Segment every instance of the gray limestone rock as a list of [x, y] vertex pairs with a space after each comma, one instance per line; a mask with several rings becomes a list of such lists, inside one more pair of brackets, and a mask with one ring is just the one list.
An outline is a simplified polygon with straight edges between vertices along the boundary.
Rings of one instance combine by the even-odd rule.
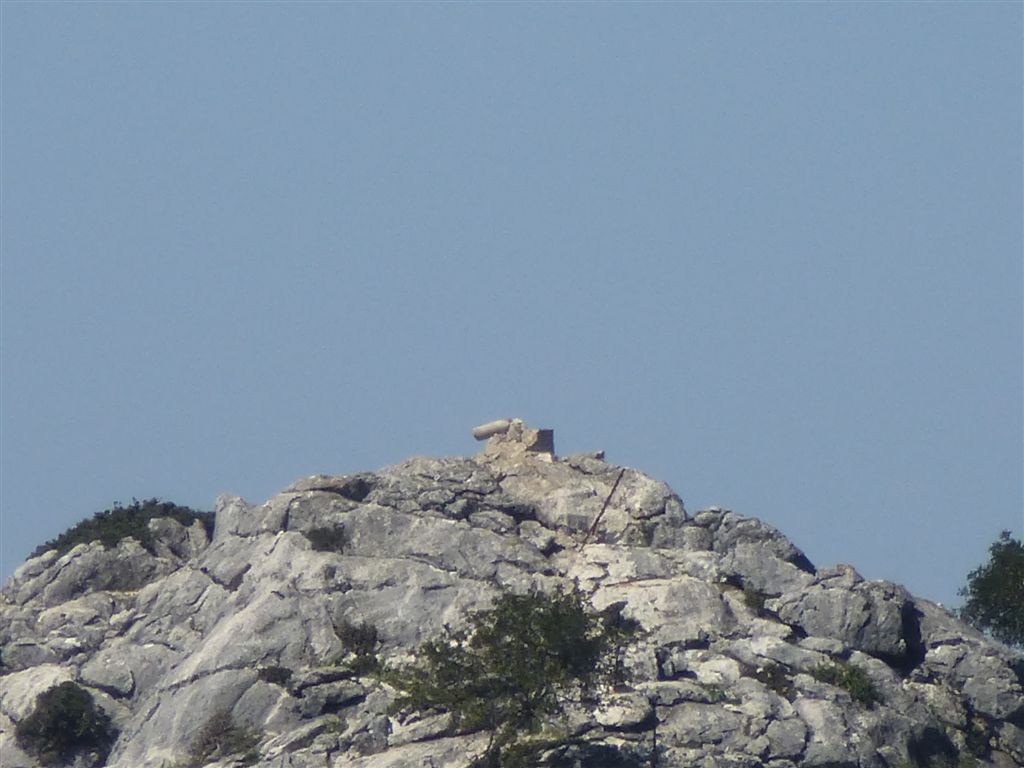
[[75, 680], [73, 670], [56, 664], [46, 664], [3, 676], [3, 685], [0, 689], [0, 712], [16, 724], [32, 713], [37, 696], [64, 682]]
[[2, 756], [4, 768], [35, 768], [38, 764], [32, 757], [21, 749], [13, 736], [16, 725], [7, 715], [0, 711], [0, 752]]
[[4, 667], [10, 671], [22, 670], [38, 666], [56, 663], [61, 660], [61, 654], [41, 642], [29, 640], [15, 640], [3, 645], [3, 659]]
[[[83, 665], [81, 672], [81, 680], [86, 684], [105, 691], [115, 697], [122, 698], [131, 696], [135, 689], [135, 677], [130, 666], [118, 651], [123, 651], [128, 649], [114, 647], [104, 648]], [[130, 646], [131, 651], [134, 651], [134, 646]]]
[[908, 643], [914, 641], [906, 634], [905, 617], [911, 608], [906, 591], [890, 583], [858, 581], [849, 586], [839, 585], [824, 572], [815, 583], [800, 591], [787, 592], [774, 605], [781, 621], [798, 627], [809, 635], [837, 640], [853, 648], [889, 659], [896, 663], [909, 663], [908, 655], [915, 651]]
[[34, 576], [27, 576], [19, 579], [17, 574], [5, 591], [15, 603], [24, 604], [30, 601], [36, 606], [53, 607], [89, 592], [108, 590], [125, 591], [134, 590], [176, 569], [180, 563], [175, 560], [157, 557], [148, 552], [134, 539], [124, 539], [115, 547], [108, 549], [99, 542], [78, 545], [66, 553], [54, 559], [48, 567]]
[[187, 527], [172, 518], [155, 518], [149, 521], [148, 527], [153, 534], [155, 554], [159, 557], [187, 560], [197, 557], [208, 544], [209, 540], [203, 523], [197, 520]]
[[594, 718], [598, 724], [612, 731], [633, 731], [650, 728], [651, 719], [655, 716], [655, 710], [649, 698], [638, 690], [634, 692], [609, 695], [594, 712]]
[[[38, 768], [12, 741], [15, 725], [32, 711], [39, 693], [67, 679], [86, 686], [122, 731], [108, 762], [114, 768], [159, 768], [184, 762], [198, 732], [221, 713], [256, 736], [259, 768], [465, 767], [487, 747], [487, 733], [458, 733], [446, 712], [394, 713], [394, 690], [367, 671], [365, 654], [384, 667], [410, 661], [419, 644], [488, 607], [501, 590], [578, 588], [593, 607], [636, 624], [639, 632], [622, 657], [623, 684], [570, 705], [558, 726], [581, 740], [565, 758], [589, 765], [583, 755], [632, 754], [646, 761], [656, 733], [660, 766], [793, 768], [824, 765], [882, 768], [983, 743], [985, 766], [1024, 765], [1024, 657], [966, 627], [946, 611], [891, 584], [865, 581], [849, 566], [816, 570], [786, 537], [762, 521], [714, 508], [689, 517], [673, 489], [639, 472], [608, 463], [595, 453], [556, 458], [550, 436], [512, 420], [475, 458], [414, 458], [378, 472], [307, 476], [258, 507], [231, 495], [219, 499], [212, 543], [201, 525], [186, 528], [170, 520], [153, 521], [154, 553], [127, 539], [111, 550], [89, 543], [62, 555], [50, 551], [25, 563], [0, 593], [0, 732], [5, 768]], [[838, 661], [853, 664], [872, 682], [880, 701], [868, 707], [839, 684], [819, 681], [816, 670]], [[367, 629], [370, 647], [355, 648], [353, 638]]]
[[213, 539], [216, 544], [231, 536], [252, 536], [262, 533], [273, 533], [283, 529], [287, 519], [287, 509], [275, 504], [268, 504], [257, 507], [249, 504], [241, 497], [230, 495], [222, 495], [217, 499], [215, 509], [215, 526]]

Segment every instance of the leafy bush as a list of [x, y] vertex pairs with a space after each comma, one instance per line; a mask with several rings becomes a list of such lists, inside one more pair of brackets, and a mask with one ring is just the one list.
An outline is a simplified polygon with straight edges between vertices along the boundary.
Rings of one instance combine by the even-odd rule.
[[63, 554], [79, 544], [99, 541], [107, 548], [115, 546], [124, 538], [134, 538], [149, 552], [154, 552], [154, 538], [148, 527], [149, 520], [159, 518], [170, 518], [188, 527], [196, 520], [201, 520], [209, 535], [213, 535], [214, 513], [196, 511], [168, 502], [162, 502], [155, 498], [140, 502], [136, 499], [126, 508], [117, 503], [110, 509], [97, 513], [93, 517], [82, 521], [55, 538], [36, 548], [31, 556], [37, 556], [51, 550]]
[[743, 598], [744, 604], [758, 615], [761, 615], [765, 608], [765, 603], [769, 595], [765, 593], [748, 586], [743, 587]]
[[452, 714], [455, 727], [466, 732], [485, 730], [490, 732], [490, 743], [475, 765], [509, 767], [520, 764], [531, 747], [523, 741], [524, 734], [536, 731], [549, 718], [561, 712], [566, 701], [587, 695], [596, 684], [614, 679], [619, 646], [631, 633], [629, 628], [616, 629], [600, 614], [586, 609], [582, 595], [575, 590], [547, 595], [535, 591], [525, 595], [501, 594], [491, 609], [473, 614], [466, 630], [445, 629], [443, 635], [420, 646], [418, 663], [385, 674], [385, 679], [401, 692], [395, 709], [427, 710], [441, 707]]
[[988, 755], [992, 735], [985, 719], [971, 712], [969, 716], [965, 733], [964, 746], [969, 753], [976, 757], [984, 757]]
[[968, 600], [960, 612], [961, 618], [979, 629], [990, 632], [996, 638], [1010, 645], [1024, 646], [1024, 543], [1014, 538], [1009, 531], [1003, 531], [999, 539], [990, 546], [990, 561], [969, 573], [967, 586], [959, 594]]
[[210, 762], [237, 755], [244, 764], [250, 765], [258, 761], [259, 755], [256, 748], [260, 740], [259, 735], [253, 731], [240, 727], [235, 724], [229, 711], [223, 710], [213, 715], [192, 743], [186, 768], [199, 768]]
[[600, 633], [605, 651], [599, 663], [599, 668], [605, 681], [614, 686], [618, 686], [627, 683], [627, 671], [625, 667], [625, 650], [642, 626], [638, 621], [623, 616], [622, 612], [627, 602], [618, 602], [608, 606], [598, 614], [600, 622]]
[[700, 686], [705, 695], [705, 699], [707, 703], [719, 703], [728, 700], [728, 695], [725, 689], [720, 686], [711, 684], [701, 684]]
[[316, 527], [303, 533], [310, 542], [314, 551], [323, 551], [342, 552], [348, 541], [344, 526], [339, 524], [329, 527]]
[[[602, 768], [649, 768], [658, 764], [657, 760], [661, 751], [656, 748], [649, 749], [634, 745], [623, 746], [607, 744], [589, 743], [581, 741], [560, 745], [553, 755], [547, 756], [544, 764], [553, 768], [575, 768], [579, 766], [590, 766]], [[523, 768], [534, 768], [537, 761], [531, 761]], [[533, 755], [524, 755], [527, 759]]]
[[867, 707], [871, 707], [881, 699], [869, 676], [861, 668], [846, 662], [837, 662], [830, 664], [822, 664], [811, 671], [814, 678], [820, 681], [846, 690], [854, 700]]
[[71, 763], [76, 755], [92, 753], [96, 756], [94, 766], [104, 764], [117, 735], [108, 715], [96, 707], [92, 696], [89, 692], [72, 682], [65, 682], [38, 695], [33, 713], [16, 725], [15, 734], [19, 746], [46, 766], [65, 765]]
[[651, 768], [658, 765], [658, 758], [665, 751], [657, 747], [645, 747], [638, 745], [621, 745], [596, 742], [577, 737], [573, 738], [536, 736], [526, 740], [507, 745], [499, 755], [489, 758], [485, 756], [476, 762], [476, 768], [576, 768]]
[[378, 630], [374, 625], [367, 623], [354, 624], [345, 621], [335, 625], [335, 631], [345, 648], [345, 652], [340, 661], [348, 666], [356, 675], [363, 675], [379, 671], [380, 663], [376, 653], [378, 641]]
[[796, 696], [794, 682], [788, 671], [780, 664], [769, 664], [752, 671], [751, 676], [781, 696], [790, 700]]
[[259, 667], [258, 674], [260, 679], [271, 684], [286, 687], [292, 676], [292, 670], [282, 666], [272, 665], [273, 666]]
[[378, 630], [374, 625], [367, 623], [354, 624], [347, 622], [342, 622], [336, 626], [336, 633], [348, 650], [359, 655], [366, 655], [374, 653], [378, 640]]

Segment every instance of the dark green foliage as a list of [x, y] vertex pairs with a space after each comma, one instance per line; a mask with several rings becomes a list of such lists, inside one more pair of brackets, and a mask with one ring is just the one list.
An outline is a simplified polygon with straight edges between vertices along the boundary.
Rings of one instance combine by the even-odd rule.
[[992, 724], [969, 708], [968, 713], [967, 727], [964, 734], [964, 745], [968, 753], [977, 758], [988, 758], [991, 751], [991, 745], [994, 728]]
[[705, 693], [705, 697], [704, 701], [707, 703], [719, 703], [728, 700], [728, 695], [724, 689], [716, 685], [703, 684], [701, 687]]
[[361, 656], [356, 656], [348, 661], [348, 668], [357, 676], [364, 676], [371, 675], [379, 671], [381, 666], [378, 658], [373, 655], [363, 655]]
[[359, 655], [371, 654], [375, 651], [378, 640], [378, 630], [374, 625], [367, 623], [354, 624], [347, 622], [343, 622], [335, 627], [337, 635], [348, 650]]
[[990, 546], [990, 561], [969, 573], [967, 586], [959, 593], [968, 600], [960, 612], [961, 618], [981, 630], [990, 632], [997, 639], [1010, 645], [1024, 646], [1024, 543], [1014, 538], [1009, 531], [1003, 531], [999, 539]]
[[629, 747], [601, 744], [573, 744], [560, 750], [549, 762], [550, 768], [574, 768], [578, 766], [600, 766], [600, 768], [646, 768], [657, 764], [657, 750], [635, 746]]
[[990, 749], [990, 739], [991, 735], [984, 719], [976, 715], [969, 716], [965, 736], [965, 747], [970, 754], [976, 757], [983, 757], [987, 756]]
[[587, 695], [597, 683], [611, 681], [620, 665], [616, 661], [620, 646], [636, 629], [627, 622], [587, 610], [582, 595], [576, 590], [546, 595], [535, 591], [525, 595], [502, 594], [491, 609], [473, 614], [465, 630], [446, 629], [442, 636], [421, 645], [417, 664], [386, 674], [386, 679], [402, 693], [395, 704], [398, 709], [425, 710], [439, 708], [452, 712], [455, 727], [466, 732], [485, 730], [491, 732], [490, 744], [477, 765], [510, 768], [520, 763], [523, 751], [536, 750], [520, 737], [539, 728], [547, 718], [560, 713], [569, 697]]
[[502, 751], [478, 760], [476, 768], [537, 768], [541, 766], [548, 768], [579, 768], [583, 767], [604, 768], [649, 768], [657, 765], [658, 750], [639, 746], [622, 746], [589, 742], [577, 739], [553, 738], [540, 737], [509, 744]]
[[258, 674], [260, 679], [266, 682], [277, 685], [282, 687], [286, 687], [292, 676], [292, 670], [285, 667], [276, 666], [259, 667]]
[[195, 520], [201, 520], [209, 535], [213, 535], [214, 513], [196, 511], [154, 498], [142, 502], [135, 500], [126, 508], [117, 503], [110, 509], [97, 513], [93, 517], [82, 521], [55, 538], [36, 548], [30, 556], [34, 557], [51, 550], [57, 550], [61, 555], [79, 544], [100, 541], [107, 548], [114, 546], [123, 538], [132, 537], [150, 552], [154, 552], [154, 538], [148, 527], [149, 520], [159, 518], [171, 518], [186, 526], [190, 526]]
[[759, 615], [764, 611], [765, 603], [768, 595], [751, 587], [747, 586], [743, 588], [743, 599], [746, 606], [752, 609], [755, 613]]
[[623, 616], [622, 611], [627, 603], [619, 602], [608, 606], [599, 613], [601, 634], [605, 651], [600, 659], [599, 667], [606, 681], [615, 686], [625, 684], [627, 680], [624, 655], [627, 647], [639, 630], [641, 625], [638, 621]]
[[374, 625], [367, 623], [353, 624], [346, 621], [335, 625], [335, 631], [345, 648], [344, 662], [358, 675], [365, 675], [379, 670], [380, 663], [376, 653], [378, 641], [378, 630]]
[[750, 675], [782, 697], [792, 700], [795, 696], [794, 680], [783, 666], [776, 664], [771, 664], [755, 669]]
[[310, 542], [314, 551], [323, 551], [342, 552], [348, 541], [344, 527], [339, 524], [329, 527], [316, 527], [303, 533]]
[[97, 756], [96, 765], [104, 764], [117, 735], [107, 714], [96, 707], [91, 694], [73, 682], [65, 682], [39, 695], [33, 713], [17, 724], [15, 734], [19, 746], [46, 766], [64, 765], [73, 761], [75, 755], [93, 753]]
[[908, 765], [914, 768], [957, 768], [959, 752], [943, 728], [929, 725], [911, 736], [907, 743]]
[[854, 700], [869, 708], [881, 700], [869, 676], [861, 668], [846, 662], [836, 662], [831, 664], [822, 664], [812, 670], [812, 674], [817, 680], [846, 690]]
[[244, 764], [249, 765], [258, 761], [259, 755], [256, 749], [260, 739], [258, 734], [248, 729], [237, 726], [234, 722], [229, 711], [224, 710], [217, 713], [210, 719], [192, 743], [186, 768], [198, 768], [210, 762], [237, 755]]

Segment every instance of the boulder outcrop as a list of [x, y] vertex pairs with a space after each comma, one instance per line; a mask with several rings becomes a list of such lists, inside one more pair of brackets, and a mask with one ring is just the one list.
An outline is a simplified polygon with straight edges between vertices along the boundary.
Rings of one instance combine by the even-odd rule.
[[946, 610], [891, 583], [866, 581], [849, 566], [818, 569], [784, 535], [759, 520], [716, 508], [689, 514], [672, 488], [638, 471], [604, 462], [602, 453], [556, 458], [550, 433], [511, 421], [485, 426], [486, 448], [474, 458], [414, 458], [376, 472], [305, 477], [259, 506], [229, 495], [218, 499], [214, 534], [168, 520], [152, 520], [153, 552], [128, 539], [108, 550], [97, 542], [27, 560], [0, 592], [0, 752], [4, 768], [34, 768], [38, 764], [15, 743], [15, 726], [31, 714], [37, 695], [68, 680], [88, 690], [119, 731], [106, 765], [125, 768], [205, 765], [221, 758], [203, 754], [196, 742], [212, 722], [227, 722], [250, 737], [249, 763], [266, 768], [469, 766], [486, 744], [487, 734], [459, 732], [444, 712], [404, 715], [391, 711], [396, 692], [356, 662], [368, 653], [385, 665], [409, 660], [419, 644], [488, 605], [501, 592], [577, 585], [596, 610], [613, 606], [640, 628], [624, 659], [627, 683], [570, 708], [564, 727], [576, 737], [574, 748], [548, 764], [795, 768], [799, 766], [877, 768], [954, 764], [960, 755], [1000, 768], [1024, 765], [1024, 656], [966, 627]]

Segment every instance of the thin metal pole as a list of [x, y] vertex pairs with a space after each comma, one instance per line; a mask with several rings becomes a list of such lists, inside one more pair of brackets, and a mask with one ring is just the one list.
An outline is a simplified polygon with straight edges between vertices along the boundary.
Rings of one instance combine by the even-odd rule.
[[592, 525], [580, 546], [580, 549], [588, 543], [591, 537], [596, 531], [598, 525], [601, 518], [605, 512], [627, 468], [623, 467], [620, 470], [611, 490], [605, 500], [600, 511], [596, 517]]

